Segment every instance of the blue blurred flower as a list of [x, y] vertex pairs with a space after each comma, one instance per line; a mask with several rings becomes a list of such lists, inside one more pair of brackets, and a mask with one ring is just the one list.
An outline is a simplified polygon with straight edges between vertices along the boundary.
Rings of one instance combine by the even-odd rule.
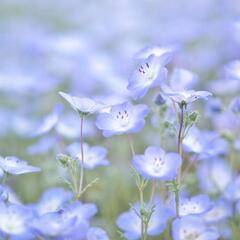
[[33, 235], [31, 229], [29, 225], [34, 216], [32, 211], [21, 205], [0, 203], [0, 230], [2, 237], [11, 236], [11, 239], [33, 239]]
[[128, 90], [130, 90], [132, 95], [135, 100], [140, 98], [144, 96], [150, 88], [155, 87], [161, 83], [162, 81], [166, 79], [167, 75], [167, 69], [164, 67], [166, 63], [164, 62], [166, 61], [161, 58], [163, 57], [157, 57], [153, 55], [150, 55], [147, 59], [143, 60], [137, 68], [133, 73], [129, 80], [128, 87], [127, 85]]
[[0, 156], [0, 168], [5, 172], [10, 174], [17, 175], [21, 174], [37, 172], [41, 171], [41, 169], [40, 168], [29, 165], [28, 164], [27, 162], [22, 160], [18, 158], [13, 156], [9, 156], [4, 158]]
[[9, 187], [8, 186], [4, 186], [0, 185], [0, 202], [6, 202], [15, 204], [19, 204], [21, 203], [18, 197], [14, 191]]
[[230, 105], [230, 107], [233, 113], [234, 112], [235, 114], [239, 114], [240, 112], [240, 97], [235, 97], [232, 101]]
[[87, 98], [82, 98], [73, 96], [63, 92], [59, 92], [60, 95], [67, 101], [75, 111], [85, 114], [91, 114], [95, 112], [97, 112], [105, 107], [107, 107], [106, 106], [100, 103], [98, 103], [91, 99]]
[[186, 216], [179, 219], [174, 220], [172, 230], [172, 235], [174, 240], [200, 239], [203, 240], [216, 240], [220, 237], [219, 236], [218, 232], [214, 229], [209, 227], [208, 226], [204, 221], [202, 217], [196, 216]]
[[145, 150], [144, 155], [138, 155], [134, 156], [133, 160], [133, 164], [138, 172], [144, 177], [147, 179], [157, 179], [166, 181], [170, 181], [174, 179], [177, 175], [177, 174], [182, 162], [182, 160], [179, 154], [175, 153], [166, 153], [162, 148], [158, 147], [149, 147]]
[[[85, 143], [83, 144], [84, 158], [84, 168], [91, 170], [98, 166], [105, 166], [109, 165], [109, 161], [106, 158], [108, 152], [106, 148], [98, 146], [95, 146], [91, 147], [87, 144]], [[74, 143], [69, 146], [68, 146], [67, 150], [70, 154], [70, 155], [79, 160], [79, 164], [81, 164], [81, 155], [80, 150], [81, 148], [79, 143]]]
[[106, 231], [101, 228], [97, 227], [91, 227], [88, 231], [87, 235], [87, 239], [85, 240], [109, 240], [109, 238], [106, 232]]
[[234, 202], [240, 200], [240, 176], [235, 177], [237, 178], [233, 178], [231, 182], [229, 183], [224, 192], [224, 196], [229, 200]]
[[148, 107], [145, 105], [140, 104], [138, 105], [132, 105], [132, 104], [128, 102], [124, 102], [124, 103], [112, 106], [109, 112], [102, 113], [97, 117], [96, 126], [101, 130], [103, 130], [103, 134], [105, 137], [109, 137], [113, 135], [118, 135], [132, 133], [136, 133], [140, 131], [144, 126], [145, 125], [145, 121], [144, 119], [147, 115], [149, 111]]
[[[141, 220], [139, 216], [140, 214], [140, 206], [139, 204], [135, 204], [129, 211], [123, 213], [118, 217], [117, 222], [118, 227], [124, 232], [124, 236], [129, 240], [137, 240], [141, 238]], [[156, 236], [161, 234], [166, 229], [168, 220], [172, 217], [172, 215], [170, 211], [158, 200], [156, 200], [154, 211], [149, 222], [147, 234], [150, 236]]]

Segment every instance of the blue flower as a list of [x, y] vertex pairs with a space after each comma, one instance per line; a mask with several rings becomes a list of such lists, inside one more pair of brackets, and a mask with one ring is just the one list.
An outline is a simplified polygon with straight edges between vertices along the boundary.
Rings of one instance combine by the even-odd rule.
[[106, 106], [100, 103], [98, 103], [91, 99], [87, 98], [82, 98], [74, 96], [68, 94], [63, 92], [59, 92], [59, 93], [71, 106], [74, 110], [80, 113], [85, 114], [91, 114], [97, 112], [105, 107], [107, 107]]
[[12, 236], [13, 238], [20, 239], [33, 239], [33, 235], [30, 227], [29, 224], [33, 218], [34, 217], [33, 212], [29, 209], [21, 205], [13, 204], [7, 204], [1, 203], [0, 206], [0, 232], [4, 234], [6, 238], [6, 236]]
[[[140, 239], [141, 235], [141, 220], [139, 216], [140, 214], [140, 206], [139, 204], [135, 204], [129, 211], [123, 213], [118, 217], [117, 222], [118, 227], [124, 232], [124, 236], [129, 240], [135, 240]], [[150, 236], [156, 236], [161, 234], [166, 228], [168, 220], [172, 217], [171, 213], [161, 202], [157, 200], [156, 203], [154, 211], [149, 222], [147, 234]]]
[[218, 232], [214, 229], [207, 226], [204, 221], [202, 217], [196, 216], [186, 216], [179, 219], [174, 220], [172, 230], [172, 235], [174, 240], [190, 240], [194, 239], [209, 240], [216, 240], [220, 237], [219, 236]]
[[233, 213], [233, 210], [231, 204], [227, 201], [221, 198], [214, 201], [212, 209], [209, 210], [211, 211], [206, 212], [203, 217], [205, 222], [208, 224], [219, 223], [231, 217]]
[[[197, 195], [193, 197], [189, 198], [185, 197], [181, 197], [180, 200], [179, 210], [179, 214], [181, 217], [189, 215], [199, 215], [205, 213], [211, 209], [212, 207], [212, 203], [207, 195], [204, 195], [200, 194], [202, 195]], [[171, 201], [171, 207], [175, 213], [176, 208], [175, 207], [175, 201]]]
[[229, 63], [224, 67], [224, 71], [227, 78], [231, 78], [233, 79], [240, 80], [240, 61], [238, 60], [234, 60], [236, 61], [233, 61]]
[[148, 107], [145, 105], [133, 105], [129, 102], [125, 102], [125, 103], [115, 105], [111, 107], [110, 111], [105, 113], [101, 113], [97, 118], [96, 125], [100, 130], [103, 130], [103, 134], [105, 137], [109, 137], [113, 135], [118, 135], [132, 133], [136, 133], [140, 131], [144, 126], [145, 125], [145, 121], [144, 119], [147, 115], [149, 111]]
[[27, 162], [22, 160], [18, 158], [13, 156], [9, 156], [4, 158], [0, 156], [0, 168], [6, 172], [10, 174], [17, 175], [21, 174], [37, 172], [41, 171], [41, 169], [40, 168], [29, 165], [28, 164]]
[[235, 202], [233, 201], [237, 201], [240, 200], [240, 176], [239, 176], [235, 178], [229, 183], [224, 192], [225, 197], [229, 200]]
[[[106, 148], [98, 146], [95, 146], [91, 147], [87, 144], [85, 143], [83, 144], [84, 158], [84, 168], [91, 170], [98, 166], [105, 166], [109, 165], [109, 161], [106, 159], [107, 153], [108, 152]], [[78, 143], [74, 143], [70, 145], [67, 149], [71, 156], [78, 159], [79, 160], [79, 164], [81, 164], [82, 160], [81, 162], [80, 144]]]
[[206, 99], [213, 94], [207, 91], [202, 91], [186, 90], [182, 90], [178, 91], [173, 90], [166, 85], [162, 85], [162, 88], [164, 95], [168, 97], [173, 101], [179, 104], [186, 103], [184, 104], [189, 104], [199, 99]]
[[166, 79], [167, 73], [167, 69], [165, 68], [163, 63], [161, 57], [157, 57], [153, 55], [151, 55], [146, 59], [141, 62], [141, 63], [133, 73], [129, 80], [128, 87], [127, 85], [128, 90], [130, 90], [132, 95], [135, 100], [140, 98], [144, 96], [148, 91], [149, 89], [154, 87], [158, 85], [165, 79]]
[[157, 179], [166, 181], [170, 181], [174, 179], [177, 175], [177, 174], [182, 162], [182, 160], [179, 154], [175, 153], [166, 153], [162, 148], [158, 147], [149, 147], [145, 150], [144, 155], [138, 155], [134, 156], [133, 160], [133, 164], [138, 172], [144, 177], [147, 179]]
[[230, 105], [230, 107], [233, 113], [238, 114], [240, 113], [240, 97], [235, 97], [232, 101]]
[[101, 228], [97, 227], [91, 227], [88, 231], [87, 235], [87, 239], [85, 240], [109, 240], [109, 238], [106, 232], [106, 231]]
[[232, 179], [232, 171], [227, 161], [224, 160], [219, 158], [215, 158], [208, 161], [206, 161], [202, 162], [199, 167], [197, 173], [200, 183], [200, 188], [204, 191], [210, 193], [214, 193], [223, 192], [231, 181]]
[[60, 210], [63, 206], [65, 204], [71, 200], [73, 196], [72, 193], [61, 188], [52, 188], [43, 193], [39, 201], [35, 206], [35, 208], [39, 215], [46, 214], [44, 213], [54, 212]]

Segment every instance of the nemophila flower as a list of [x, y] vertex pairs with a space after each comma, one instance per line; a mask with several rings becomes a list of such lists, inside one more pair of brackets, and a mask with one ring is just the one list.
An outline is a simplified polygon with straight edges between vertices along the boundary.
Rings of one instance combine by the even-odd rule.
[[175, 68], [173, 72], [169, 81], [170, 88], [175, 91], [184, 91], [192, 89], [197, 83], [199, 79], [197, 75], [194, 73], [186, 69], [179, 68]]
[[21, 205], [0, 203], [0, 236], [7, 238], [7, 236], [11, 236], [11, 239], [33, 239], [33, 235], [30, 227], [29, 226], [29, 221], [30, 223], [34, 216], [32, 212], [32, 211]]
[[211, 98], [207, 101], [206, 105], [205, 110], [207, 116], [211, 117], [221, 113], [223, 109], [223, 105], [220, 99], [218, 98]]
[[234, 79], [236, 79], [240, 80], [240, 61], [238, 60], [234, 60], [236, 61], [233, 61], [227, 64], [224, 68], [225, 73], [226, 77]]
[[201, 130], [196, 127], [192, 127], [183, 141], [183, 144], [185, 151], [194, 153], [198, 155], [198, 160], [210, 158], [222, 155], [228, 153], [228, 145], [226, 141], [220, 137], [218, 133], [211, 131], [207, 131]]
[[45, 134], [53, 129], [57, 124], [59, 120], [60, 116], [63, 111], [63, 106], [61, 105], [56, 105], [52, 113], [51, 113], [44, 118], [38, 126], [34, 128], [32, 135], [34, 137], [36, 137]]
[[234, 202], [240, 200], [240, 176], [239, 176], [235, 178], [233, 178], [233, 179], [228, 185], [225, 190], [224, 192], [224, 196], [229, 200]]
[[144, 178], [149, 179], [156, 179], [160, 180], [169, 181], [173, 180], [177, 175], [177, 174], [182, 162], [182, 160], [179, 154], [175, 153], [166, 153], [162, 148], [158, 147], [149, 147], [145, 150], [144, 155], [138, 155], [134, 156], [133, 160], [133, 164], [136, 169]]
[[6, 202], [14, 204], [19, 204], [21, 203], [18, 197], [14, 191], [9, 187], [8, 186], [4, 186], [0, 185], [0, 202]]
[[153, 55], [152, 55], [147, 58], [147, 59], [143, 60], [137, 68], [133, 73], [129, 80], [127, 88], [131, 93], [133, 97], [135, 100], [145, 96], [149, 89], [155, 87], [161, 83], [162, 81], [166, 79], [167, 75], [167, 69], [163, 66], [165, 66], [164, 59], [163, 61], [161, 57], [157, 57]]
[[201, 163], [198, 168], [197, 172], [198, 178], [200, 182], [200, 187], [204, 192], [213, 193], [223, 192], [232, 180], [232, 171], [227, 161], [224, 160], [219, 158], [214, 158], [216, 159], [212, 159], [201, 162]]
[[218, 232], [214, 229], [209, 227], [208, 226], [204, 221], [202, 217], [196, 216], [186, 216], [179, 219], [174, 220], [172, 228], [172, 235], [174, 240], [216, 240], [220, 237], [219, 236]]
[[15, 175], [30, 173], [32, 173], [41, 171], [41, 169], [40, 168], [29, 165], [28, 164], [27, 162], [18, 158], [13, 156], [9, 156], [4, 158], [0, 156], [0, 168], [5, 171], [4, 172]]
[[100, 103], [98, 103], [91, 99], [87, 98], [82, 98], [74, 96], [71, 95], [63, 92], [59, 92], [59, 93], [71, 106], [74, 110], [82, 114], [91, 114], [97, 112], [105, 107], [107, 107], [106, 106]]
[[213, 96], [211, 95], [213, 94], [207, 91], [199, 91], [189, 90], [175, 91], [166, 85], [162, 85], [162, 88], [164, 95], [168, 97], [173, 101], [179, 104], [185, 103], [183, 104], [189, 104], [199, 99], [208, 99], [209, 96]]
[[101, 228], [97, 227], [91, 227], [88, 231], [87, 235], [87, 239], [85, 240], [109, 240], [109, 238], [106, 232], [106, 231]]
[[240, 113], [240, 97], [235, 97], [232, 101], [230, 105], [230, 107], [233, 113], [238, 114]]
[[[83, 167], [90, 170], [93, 169], [98, 166], [105, 166], [109, 165], [109, 162], [106, 157], [108, 152], [107, 149], [103, 147], [97, 146], [90, 147], [88, 144], [84, 143], [83, 146], [84, 156], [84, 160]], [[80, 150], [81, 150], [80, 144], [76, 143], [74, 143], [69, 146], [68, 146], [67, 150], [70, 154], [70, 155], [79, 160], [79, 164], [81, 164], [82, 163], [81, 158], [81, 154]]]
[[240, 151], [240, 138], [236, 139], [234, 146], [236, 150]]
[[[135, 203], [134, 208], [135, 209], [132, 208], [128, 211], [123, 213], [118, 217], [117, 222], [118, 227], [124, 232], [124, 236], [129, 240], [137, 240], [141, 238], [141, 220], [139, 216], [140, 214], [140, 205]], [[148, 229], [147, 234], [150, 236], [157, 236], [161, 234], [166, 228], [168, 220], [172, 217], [172, 215], [170, 211], [158, 201], [157, 200], [155, 208], [148, 225]]]
[[217, 199], [219, 200], [215, 200], [212, 208], [207, 212], [203, 215], [204, 221], [209, 224], [218, 223], [227, 219], [231, 217], [233, 213], [233, 210], [231, 205], [230, 202], [227, 201], [223, 199]]
[[[190, 198], [184, 197], [180, 197], [179, 212], [179, 216], [181, 217], [189, 215], [200, 215], [207, 212], [208, 211], [212, 208], [212, 203], [208, 196], [206, 195], [204, 195], [200, 194], [202, 195], [197, 195]], [[175, 213], [176, 208], [175, 207], [175, 202], [173, 202], [172, 207]]]
[[144, 118], [148, 115], [149, 111], [148, 107], [145, 105], [140, 104], [138, 105], [133, 105], [129, 102], [126, 102], [112, 106], [109, 112], [101, 113], [97, 118], [96, 125], [99, 129], [103, 131], [103, 135], [106, 137], [109, 137], [113, 135], [118, 135], [132, 133], [136, 133], [140, 131], [144, 126], [145, 124], [145, 120]]
[[43, 194], [38, 202], [34, 207], [34, 208], [37, 212], [40, 215], [51, 212], [54, 212], [60, 210], [64, 205], [65, 204], [71, 200], [73, 196], [72, 193], [61, 188], [52, 188], [43, 193]]
[[134, 55], [134, 58], [139, 59], [146, 59], [150, 57], [152, 55], [157, 56], [155, 57], [160, 57], [164, 60], [165, 64], [169, 63], [172, 59], [174, 55], [178, 49], [179, 48], [175, 45], [168, 45], [164, 46], [154, 45], [155, 46], [146, 47], [142, 49]]

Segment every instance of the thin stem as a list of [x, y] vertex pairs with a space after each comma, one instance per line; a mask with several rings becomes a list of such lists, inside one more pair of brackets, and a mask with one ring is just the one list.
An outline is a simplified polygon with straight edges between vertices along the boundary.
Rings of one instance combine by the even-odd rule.
[[81, 154], [81, 165], [80, 174], [79, 189], [77, 198], [79, 199], [81, 195], [83, 188], [84, 172], [84, 158], [83, 141], [83, 123], [84, 117], [82, 113], [81, 115], [81, 121], [80, 134], [80, 138]]
[[155, 192], [156, 192], [157, 181], [155, 179], [152, 183], [152, 188], [150, 200], [150, 203], [153, 204]]
[[145, 235], [144, 227], [144, 223], [142, 213], [142, 209], [144, 209], [144, 202], [143, 193], [143, 189], [141, 188], [139, 188], [140, 199], [140, 203], [141, 207], [140, 208], [141, 224], [141, 239], [143, 240], [145, 239], [144, 235]]
[[128, 140], [132, 155], [132, 158], [135, 154], [135, 152], [133, 142], [131, 135], [126, 135], [128, 136]]

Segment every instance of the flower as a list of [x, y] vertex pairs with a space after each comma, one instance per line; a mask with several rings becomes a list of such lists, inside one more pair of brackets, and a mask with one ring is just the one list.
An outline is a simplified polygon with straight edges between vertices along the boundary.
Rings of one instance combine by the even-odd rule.
[[0, 168], [6, 172], [10, 174], [17, 175], [21, 174], [37, 172], [41, 171], [41, 169], [40, 168], [29, 165], [28, 164], [27, 162], [20, 159], [16, 157], [12, 156], [8, 156], [4, 158], [0, 156]]
[[235, 97], [232, 101], [230, 105], [230, 107], [233, 113], [238, 114], [240, 113], [240, 97]]
[[87, 239], [85, 240], [109, 240], [109, 238], [106, 232], [106, 231], [101, 228], [97, 227], [91, 227], [88, 231], [87, 235]]
[[[141, 220], [139, 216], [140, 214], [140, 205], [141, 204], [137, 203], [128, 211], [123, 213], [118, 217], [117, 222], [118, 227], [123, 231], [124, 231], [124, 236], [129, 240], [135, 240], [140, 239], [141, 235]], [[161, 234], [165, 229], [167, 225], [168, 220], [172, 217], [171, 212], [157, 199], [156, 203], [155, 201], [155, 206], [154, 211], [149, 221], [147, 234], [150, 236], [156, 236]]]
[[182, 218], [182, 216], [191, 215], [202, 214], [210, 210], [212, 206], [212, 203], [207, 195], [199, 195], [189, 198], [181, 198], [180, 201], [179, 210], [179, 214]]
[[71, 95], [63, 92], [59, 92], [60, 95], [70, 104], [73, 109], [81, 114], [91, 114], [97, 112], [107, 106], [104, 105], [96, 102], [91, 99], [87, 98], [82, 98], [74, 96]]
[[198, 216], [186, 216], [179, 219], [174, 220], [172, 230], [172, 235], [174, 240], [191, 240], [195, 239], [208, 240], [216, 240], [220, 237], [217, 231], [207, 226], [202, 218]]
[[103, 134], [105, 137], [109, 137], [113, 135], [118, 135], [132, 133], [136, 133], [140, 131], [144, 126], [145, 125], [145, 121], [144, 119], [147, 115], [149, 111], [148, 107], [145, 105], [140, 104], [138, 105], [132, 105], [132, 104], [128, 102], [124, 102], [124, 103], [112, 106], [109, 112], [99, 114], [97, 118], [96, 125], [100, 130], [103, 130]]
[[235, 178], [229, 183], [224, 192], [225, 197], [229, 200], [235, 202], [233, 201], [237, 201], [240, 200], [240, 176], [238, 176]]
[[175, 91], [170, 88], [166, 85], [162, 85], [163, 94], [168, 97], [173, 101], [179, 104], [183, 104], [181, 103], [187, 104], [191, 103], [199, 99], [206, 99], [213, 94], [207, 91], [201, 91], [187, 90]]
[[133, 73], [129, 80], [129, 82], [127, 88], [131, 91], [132, 95], [135, 100], [141, 98], [146, 94], [149, 89], [154, 87], [158, 85], [165, 79], [166, 79], [167, 73], [167, 69], [165, 68], [162, 60], [161, 57], [157, 57], [153, 55], [151, 55], [146, 59], [141, 62], [141, 63]]
[[236, 61], [233, 61], [227, 64], [224, 68], [225, 74], [227, 78], [240, 80], [240, 61], [238, 60], [234, 60]]
[[21, 205], [13, 204], [7, 204], [1, 203], [0, 206], [0, 231], [6, 235], [9, 236], [16, 237], [16, 239], [33, 239], [33, 235], [31, 232], [31, 228], [30, 228], [28, 223], [33, 219], [33, 212], [29, 209]]
[[145, 150], [144, 155], [138, 155], [134, 156], [133, 160], [133, 164], [138, 172], [144, 177], [147, 179], [157, 179], [166, 181], [170, 181], [174, 179], [177, 175], [177, 174], [182, 162], [182, 160], [179, 154], [175, 153], [166, 153], [162, 148], [158, 147], [151, 147], [153, 146], [149, 147]]
[[[109, 165], [109, 161], [106, 159], [107, 153], [108, 152], [106, 148], [98, 146], [95, 146], [91, 147], [87, 144], [85, 143], [83, 144], [84, 158], [84, 162], [83, 167], [87, 169], [91, 170], [98, 166], [105, 166]], [[81, 160], [80, 145], [79, 143], [73, 143], [67, 149], [71, 156], [75, 157], [79, 160], [79, 164], [83, 163], [82, 162]]]

